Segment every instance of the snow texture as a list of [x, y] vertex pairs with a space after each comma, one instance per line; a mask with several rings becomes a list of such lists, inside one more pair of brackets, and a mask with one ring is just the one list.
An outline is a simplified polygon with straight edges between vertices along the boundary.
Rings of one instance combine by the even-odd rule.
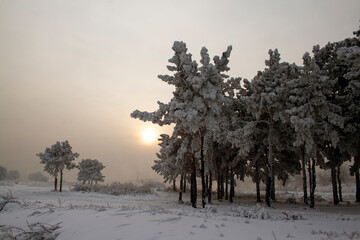
[[220, 239], [310, 239], [318, 240], [325, 239], [343, 240], [348, 239], [360, 239], [359, 225], [360, 221], [360, 213], [358, 205], [334, 207], [329, 208], [326, 204], [315, 209], [311, 209], [300, 204], [280, 204], [273, 208], [268, 208], [261, 204], [257, 204], [241, 199], [242, 204], [224, 204], [217, 202], [210, 204], [204, 209], [195, 209], [186, 204], [177, 204], [177, 194], [155, 190], [153, 194], [128, 195], [115, 196], [88, 192], [72, 192], [69, 185], [65, 185], [63, 193], [53, 192], [51, 183], [40, 183], [36, 186], [31, 186], [26, 183], [14, 184], [1, 183], [0, 194], [4, 194], [10, 189], [20, 204], [8, 204], [0, 214], [1, 229], [0, 227], [0, 236], [4, 236], [6, 227], [13, 226], [27, 230], [29, 225], [38, 223], [47, 226], [56, 226], [53, 234], [58, 240], [69, 239], [165, 239], [195, 239], [199, 240]]

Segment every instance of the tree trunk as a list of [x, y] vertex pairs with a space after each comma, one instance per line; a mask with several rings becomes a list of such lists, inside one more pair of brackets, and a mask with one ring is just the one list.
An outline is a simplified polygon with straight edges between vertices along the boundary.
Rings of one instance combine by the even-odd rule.
[[217, 173], [218, 171], [217, 178], [217, 198], [218, 200], [221, 199], [221, 177], [220, 168], [218, 164], [217, 169], [218, 170]]
[[332, 183], [333, 197], [333, 201], [334, 205], [338, 205], [339, 203], [338, 195], [337, 191], [337, 187], [336, 172], [336, 168], [335, 166], [331, 166], [331, 177]]
[[275, 170], [273, 166], [272, 170], [271, 183], [271, 200], [275, 201], [276, 200], [275, 197]]
[[186, 179], [187, 178], [186, 174], [184, 174], [183, 187], [183, 193], [186, 193], [187, 186], [186, 188], [187, 184]]
[[229, 181], [229, 173], [228, 166], [226, 167], [225, 182], [225, 200], [226, 200], [230, 199], [228, 197], [229, 194], [228, 193], [229, 187], [228, 189]]
[[193, 208], [196, 208], [197, 196], [197, 191], [196, 174], [196, 160], [194, 155], [193, 158], [193, 170], [191, 176], [191, 203]]
[[304, 203], [308, 205], [308, 201], [307, 186], [307, 182], [306, 169], [305, 152], [304, 148], [302, 148], [301, 151], [301, 161], [302, 165], [303, 185], [303, 199]]
[[342, 194], [342, 190], [341, 177], [340, 178], [341, 172], [341, 165], [338, 165], [337, 168], [337, 175], [338, 189], [339, 201], [342, 202], [343, 202]]
[[60, 190], [58, 191], [62, 192], [62, 188], [63, 178], [63, 170], [60, 170]]
[[314, 208], [315, 204], [315, 197], [316, 179], [315, 165], [316, 163], [317, 151], [315, 151], [315, 156], [312, 158], [310, 159], [309, 157], [308, 164], [309, 179], [310, 191], [310, 208]]
[[57, 185], [58, 183], [57, 174], [54, 179], [54, 188], [56, 192], [57, 190]]
[[360, 178], [359, 169], [357, 169], [355, 173], [356, 185], [356, 202], [360, 202]]
[[205, 179], [206, 193], [207, 194], [208, 194], [209, 182], [209, 175], [206, 175]]
[[359, 170], [360, 166], [360, 159], [359, 155], [357, 155], [353, 157], [354, 163], [352, 167], [354, 172], [355, 180], [355, 189], [356, 187], [355, 200], [356, 202], [360, 202], [360, 174]]
[[180, 183], [179, 200], [178, 199], [179, 203], [183, 203], [182, 195], [183, 187], [184, 180], [184, 176], [185, 175], [181, 174]]
[[271, 192], [271, 181], [273, 173], [273, 150], [272, 146], [273, 140], [273, 125], [272, 114], [270, 114], [269, 126], [268, 141], [268, 152], [266, 168], [267, 168], [266, 173], [266, 203], [269, 208], [271, 206], [270, 202]]
[[210, 170], [209, 177], [208, 192], [208, 203], [211, 203], [212, 197], [212, 173]]
[[230, 173], [230, 197], [229, 199], [230, 203], [233, 203], [233, 199], [235, 192], [235, 183], [233, 169], [231, 166]]
[[255, 167], [256, 168], [255, 171], [256, 171], [255, 173], [256, 177], [255, 175], [256, 181], [256, 190], [257, 198], [257, 202], [261, 202], [260, 187], [260, 173], [259, 164], [259, 160], [256, 160]]
[[177, 191], [176, 183], [176, 179], [173, 179], [173, 191], [177, 192], [175, 191]]
[[225, 181], [224, 174], [224, 170], [222, 170], [221, 173], [221, 187], [220, 185], [221, 189], [220, 194], [222, 200], [224, 198], [225, 194], [224, 195], [225, 191], [224, 184], [225, 183], [224, 179]]
[[270, 193], [271, 181], [271, 177], [269, 175], [270, 170], [271, 172], [270, 167], [267, 162], [266, 177], [266, 191], [265, 200], [268, 207], [270, 207], [271, 206], [270, 201]]
[[204, 142], [204, 138], [205, 137], [201, 136], [201, 151], [200, 149], [201, 170], [200, 175], [201, 173], [202, 190], [202, 207], [205, 208], [206, 202], [206, 191], [205, 174], [205, 165], [204, 152], [203, 148]]

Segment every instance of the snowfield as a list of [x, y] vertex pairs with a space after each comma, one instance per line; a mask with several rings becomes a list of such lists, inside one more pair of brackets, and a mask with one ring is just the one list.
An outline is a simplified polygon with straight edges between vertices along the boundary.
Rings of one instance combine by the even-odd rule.
[[[97, 193], [79, 192], [72, 192], [70, 184], [66, 184], [62, 193], [52, 191], [53, 183], [31, 183], [23, 182], [17, 183], [1, 182], [0, 189], [0, 194], [4, 195], [11, 191], [19, 203], [8, 203], [0, 213], [0, 239], [7, 239], [6, 234], [16, 235], [16, 231], [10, 232], [9, 226], [19, 227], [24, 230], [28, 230], [31, 224], [40, 223], [46, 226], [59, 224], [53, 235], [58, 234], [56, 239], [63, 240], [75, 239], [80, 240], [103, 239], [132, 239], [136, 240], [151, 239], [195, 239], [199, 240], [222, 239], [266, 240], [277, 239], [360, 239], [360, 205], [349, 201], [354, 196], [344, 194], [346, 202], [337, 207], [332, 206], [330, 202], [331, 193], [320, 194], [324, 201], [318, 202], [316, 208], [312, 209], [300, 203], [294, 204], [284, 202], [291, 197], [295, 197], [297, 202], [301, 202], [301, 193], [293, 192], [278, 192], [278, 202], [274, 202], [272, 208], [265, 207], [265, 203], [257, 204], [251, 194], [239, 195], [235, 198], [235, 203], [231, 204], [226, 201], [221, 202], [214, 200], [213, 204], [208, 204], [205, 209], [200, 208], [196, 209], [187, 204], [178, 204], [178, 193], [156, 190], [151, 194], [127, 195], [116, 196]], [[188, 201], [189, 197], [186, 193], [183, 200]]]

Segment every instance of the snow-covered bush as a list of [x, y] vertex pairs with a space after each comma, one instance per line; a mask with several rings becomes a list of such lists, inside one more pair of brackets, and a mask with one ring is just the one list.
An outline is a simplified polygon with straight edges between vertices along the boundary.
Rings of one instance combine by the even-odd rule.
[[16, 198], [16, 196], [15, 198], [10, 190], [9, 189], [8, 193], [0, 195], [0, 211], [4, 210], [2, 209], [7, 205], [5, 204], [14, 203], [19, 203]]
[[73, 191], [95, 192], [96, 192], [113, 195], [137, 194], [149, 194], [152, 192], [150, 186], [138, 186], [132, 183], [126, 183], [112, 182], [114, 183], [103, 185], [97, 184], [93, 185], [85, 184], [78, 184], [74, 185]]
[[9, 171], [8, 171], [7, 175], [7, 179], [10, 180], [16, 180], [20, 178], [20, 173], [16, 170], [11, 170]]
[[101, 172], [105, 167], [102, 163], [95, 159], [82, 159], [82, 161], [78, 164], [77, 168], [79, 169], [78, 177], [77, 179], [85, 184], [86, 181], [87, 183], [92, 185], [93, 183], [102, 182], [104, 181], [105, 176], [102, 175]]
[[238, 208], [234, 208], [233, 211], [237, 216], [245, 218], [254, 219], [260, 219], [264, 220], [271, 219], [271, 216], [264, 207], [262, 207], [258, 204], [255, 205], [255, 206], [249, 209]]
[[54, 225], [37, 223], [33, 223], [35, 224], [28, 224], [28, 229], [23, 229], [19, 227], [12, 226], [8, 226], [0, 228], [0, 239], [13, 240], [13, 239], [20, 240], [54, 240], [59, 234], [58, 229], [60, 228], [59, 223]]
[[165, 188], [165, 184], [164, 183], [153, 180], [142, 180], [141, 182], [142, 186], [149, 187], [149, 188], [153, 188], [164, 189]]
[[48, 178], [49, 177], [47, 177], [40, 172], [35, 172], [37, 173], [33, 173], [28, 175], [28, 179], [32, 181], [47, 182]]

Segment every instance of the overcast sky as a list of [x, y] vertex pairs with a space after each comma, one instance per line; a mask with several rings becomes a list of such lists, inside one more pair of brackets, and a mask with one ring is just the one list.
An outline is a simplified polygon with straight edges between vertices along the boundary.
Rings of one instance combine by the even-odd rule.
[[[103, 171], [107, 181], [126, 181], [153, 177], [157, 176], [151, 169], [155, 155], [159, 148], [156, 143], [146, 145], [141, 139], [142, 131], [152, 125], [130, 118], [130, 113], [135, 109], [153, 111], [157, 109], [157, 100], [167, 102], [171, 99], [173, 88], [157, 78], [157, 74], [167, 74], [167, 61], [173, 54], [171, 47], [175, 40], [185, 41], [194, 59], [199, 60], [201, 47], [206, 46], [211, 56], [220, 55], [229, 45], [233, 46], [229, 65], [231, 69], [228, 75], [251, 79], [258, 70], [263, 70], [268, 50], [278, 48], [283, 61], [302, 63], [302, 55], [316, 44], [323, 46], [328, 42], [338, 41], [351, 36], [359, 27], [360, 0], [290, 0], [256, 1], [226, 0], [222, 1], [202, 0], [153, 0], [109, 1], [81, 0], [68, 1], [56, 0], [0, 0], [0, 164], [9, 170], [18, 169], [24, 179], [28, 174], [43, 169], [35, 155], [58, 141], [69, 140], [74, 152], [78, 152], [80, 156], [76, 161], [86, 158], [99, 159], [106, 167]], [[65, 172], [65, 179], [74, 180], [77, 172], [73, 169], [72, 173]], [[172, 129], [156, 127], [156, 131], [169, 133]]]

